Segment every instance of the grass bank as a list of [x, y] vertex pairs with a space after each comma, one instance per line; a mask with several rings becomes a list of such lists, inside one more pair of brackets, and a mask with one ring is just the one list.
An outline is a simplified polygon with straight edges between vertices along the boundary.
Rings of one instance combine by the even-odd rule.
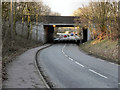
[[96, 40], [89, 41], [80, 45], [80, 47], [81, 49], [89, 54], [103, 59], [109, 61], [116, 63], [119, 63], [120, 65], [120, 61], [118, 61], [119, 59], [118, 58], [118, 54], [119, 56], [118, 51], [119, 51], [118, 48], [119, 44], [118, 46], [118, 41], [114, 41], [107, 39], [102, 40], [101, 42], [94, 44], [91, 43], [95, 41]]

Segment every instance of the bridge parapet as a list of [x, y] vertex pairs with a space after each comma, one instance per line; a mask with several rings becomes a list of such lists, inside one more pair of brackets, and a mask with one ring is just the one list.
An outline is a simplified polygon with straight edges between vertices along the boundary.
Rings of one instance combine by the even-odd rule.
[[43, 22], [46, 24], [54, 23], [55, 24], [68, 24], [66, 25], [71, 24], [75, 24], [75, 19], [80, 17], [76, 16], [40, 16], [45, 20]]

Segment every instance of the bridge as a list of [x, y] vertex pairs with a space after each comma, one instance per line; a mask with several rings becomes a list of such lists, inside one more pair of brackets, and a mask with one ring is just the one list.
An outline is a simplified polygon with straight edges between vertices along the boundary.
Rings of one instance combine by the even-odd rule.
[[[53, 36], [54, 32], [54, 26], [52, 25], [55, 25], [55, 27], [75, 27], [76, 26], [75, 21], [76, 20], [81, 17], [75, 16], [42, 16], [39, 18], [42, 18], [43, 25], [44, 29], [43, 31], [44, 33], [44, 37], [43, 35], [44, 39], [45, 44], [47, 42], [53, 42], [54, 38], [53, 40], [54, 36], [53, 38], [54, 34]], [[83, 38], [86, 39], [87, 37], [86, 38], [87, 34], [87, 33], [84, 29], [85, 33], [85, 34]]]
[[76, 18], [80, 18], [81, 17], [73, 16], [43, 16], [41, 17], [45, 20], [43, 21], [45, 26], [56, 25], [56, 27], [74, 27], [75, 25], [75, 20]]
[[[42, 24], [38, 26], [40, 27], [39, 32], [40, 32], [38, 36], [40, 37], [38, 41], [40, 41], [44, 43], [51, 42], [53, 42], [54, 38], [54, 28], [57, 27], [75, 27], [76, 25], [76, 21], [74, 21], [78, 19], [81, 17], [75, 16], [38, 16], [38, 22], [42, 22]], [[85, 42], [87, 38], [87, 34], [86, 30], [82, 30], [84, 31], [83, 33], [83, 35], [84, 33], [83, 38]]]

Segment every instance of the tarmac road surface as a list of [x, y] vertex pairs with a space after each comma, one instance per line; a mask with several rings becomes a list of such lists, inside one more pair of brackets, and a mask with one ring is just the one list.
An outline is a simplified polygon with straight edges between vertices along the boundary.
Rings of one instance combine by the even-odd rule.
[[38, 57], [39, 63], [44, 71], [52, 82], [53, 82], [56, 88], [118, 88], [119, 83], [118, 80], [118, 65], [92, 56], [90, 56], [79, 50], [77, 45], [75, 44], [56, 44], [52, 46], [43, 50], [40, 52]]

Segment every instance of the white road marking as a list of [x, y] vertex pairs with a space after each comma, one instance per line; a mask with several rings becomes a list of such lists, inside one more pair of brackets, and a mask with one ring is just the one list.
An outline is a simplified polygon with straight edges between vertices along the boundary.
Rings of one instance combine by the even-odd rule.
[[115, 64], [113, 63], [109, 62], [111, 63], [109, 64]]
[[105, 76], [99, 73], [98, 73], [95, 71], [91, 69], [88, 70], [104, 78], [109, 78]]
[[67, 58], [71, 60], [71, 58], [69, 57]]
[[66, 43], [63, 48], [64, 49], [66, 45]]
[[104, 60], [100, 60], [100, 61], [105, 62]]
[[[67, 57], [68, 57], [69, 60], [74, 61], [75, 61], [76, 64], [82, 66], [80, 67], [84, 67], [84, 65], [83, 65], [71, 58], [67, 55], [65, 54], [64, 49], [66, 45], [66, 43], [62, 49], [62, 53]], [[105, 76], [91, 69], [88, 70], [91, 71], [91, 72], [96, 74], [104, 78], [109, 78]], [[105, 61], [103, 60], [102, 60], [100, 61]], [[112, 63], [110, 64], [115, 64], [113, 63]], [[119, 82], [118, 84], [120, 84]]]
[[106, 61], [99, 58], [96, 59], [103, 62]]
[[66, 44], [65, 44], [62, 49], [62, 53], [67, 57], [68, 57], [63, 50], [65, 48]]
[[82, 67], [84, 67], [84, 65], [80, 64], [80, 63], [75, 61], [75, 63], [81, 66]]
[[[66, 43], [62, 49], [62, 53], [67, 57], [68, 57], [69, 60], [73, 61], [75, 60], [71, 58], [67, 55], [65, 53], [63, 50], [65, 47], [66, 45]], [[74, 62], [82, 67], [83, 67], [85, 66], [81, 64], [76, 61]]]
[[72, 58], [68, 58], [72, 61], [74, 60]]
[[66, 53], [62, 51], [63, 55], [64, 54]]
[[64, 56], [69, 57], [67, 55]]

